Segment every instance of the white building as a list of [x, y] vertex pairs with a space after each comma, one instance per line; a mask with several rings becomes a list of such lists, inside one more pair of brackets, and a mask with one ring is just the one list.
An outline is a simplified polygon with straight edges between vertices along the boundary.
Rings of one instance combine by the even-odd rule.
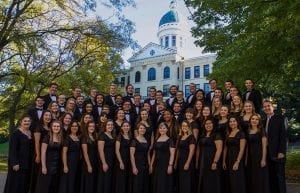
[[170, 5], [170, 10], [165, 14], [164, 14], [160, 20], [157, 35], [159, 44], [151, 42], [149, 43], [143, 48], [132, 56], [128, 61], [130, 64], [130, 68], [125, 75], [119, 77], [119, 81], [123, 87], [130, 83], [135, 87], [135, 93], [139, 93], [143, 98], [147, 96], [151, 87], [154, 87], [158, 90], [162, 90], [166, 98], [169, 94], [168, 90], [171, 85], [177, 85], [180, 90], [184, 91], [186, 97], [189, 95], [189, 83], [195, 83], [198, 89], [200, 88], [206, 91], [209, 91], [209, 85], [206, 77], [212, 70], [212, 64], [215, 60], [216, 56], [215, 54], [199, 55], [192, 58], [184, 58], [185, 54], [189, 51], [186, 47], [187, 37], [189, 37], [190, 29], [187, 25], [187, 21], [181, 16], [177, 9], [177, 4], [175, 0], [173, 0]]

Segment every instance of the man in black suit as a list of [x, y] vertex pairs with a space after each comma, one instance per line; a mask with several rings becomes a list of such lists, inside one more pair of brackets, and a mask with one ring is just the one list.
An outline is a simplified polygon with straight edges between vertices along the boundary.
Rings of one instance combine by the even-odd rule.
[[134, 97], [134, 103], [132, 107], [136, 115], [137, 116], [138, 116], [142, 108], [143, 104], [141, 102], [141, 96], [139, 94], [135, 94]]
[[[175, 102], [176, 103], [180, 104], [182, 113], [184, 114], [186, 108], [188, 108], [188, 104], [184, 99], [184, 95], [183, 91], [177, 91], [176, 96], [174, 100], [173, 105], [174, 107]], [[173, 107], [171, 108], [173, 109]]]
[[170, 96], [166, 101], [167, 107], [168, 109], [172, 109], [172, 107], [176, 94], [178, 90], [177, 86], [176, 85], [172, 85], [169, 89]]
[[84, 97], [82, 96], [78, 96], [76, 99], [76, 106], [74, 114], [74, 120], [80, 121], [83, 114], [84, 101]]
[[194, 83], [190, 83], [189, 86], [190, 91], [190, 95], [186, 98], [186, 102], [187, 102], [189, 108], [193, 108], [194, 106], [195, 99], [194, 101], [193, 99], [196, 92], [196, 85]]
[[58, 104], [60, 112], [63, 113], [65, 112], [66, 98], [67, 97], [63, 94], [60, 94], [58, 97]]
[[181, 124], [184, 119], [183, 113], [182, 110], [181, 104], [177, 102], [174, 102], [173, 107], [173, 114], [174, 118], [176, 121], [176, 123]]
[[286, 193], [285, 170], [286, 153], [287, 137], [287, 133], [286, 129], [285, 119], [282, 115], [274, 113], [274, 109], [270, 100], [264, 100], [263, 105], [263, 109], [267, 117], [263, 122], [264, 124], [268, 139], [268, 146], [267, 150], [268, 162], [269, 175], [270, 189], [272, 193]]
[[49, 85], [49, 89], [47, 90], [49, 90], [47, 95], [43, 96], [44, 103], [43, 108], [46, 110], [47, 109], [49, 104], [53, 101], [57, 101], [57, 97], [58, 85], [57, 83], [52, 83]]
[[127, 95], [123, 97], [123, 101], [130, 101], [131, 105], [135, 104], [134, 103], [134, 88], [132, 84], [128, 84], [126, 87], [126, 91]]
[[207, 93], [205, 99], [207, 104], [211, 105], [212, 103], [213, 98], [215, 94], [215, 92], [214, 94], [216, 87], [217, 89], [217, 83], [216, 79], [212, 79], [209, 81], [210, 87], [210, 92]]
[[229, 79], [225, 81], [224, 86], [226, 90], [226, 92], [224, 94], [224, 104], [225, 104], [229, 105], [231, 102], [231, 98], [230, 91], [231, 87], [235, 86], [234, 85], [234, 82], [231, 80]]
[[35, 103], [34, 107], [32, 107], [28, 110], [27, 114], [31, 117], [32, 121], [32, 123], [30, 129], [33, 134], [34, 130], [37, 126], [38, 125], [41, 118], [42, 114], [44, 110], [43, 108], [44, 102], [44, 98], [42, 96], [38, 96], [37, 98], [36, 96]]
[[246, 79], [244, 83], [246, 88], [246, 92], [242, 95], [243, 102], [246, 102], [244, 101], [249, 100], [253, 102], [255, 108], [255, 112], [257, 113], [260, 113], [262, 102], [262, 97], [260, 91], [257, 90], [253, 88], [254, 86], [254, 84], [252, 80], [250, 79]]
[[149, 98], [145, 99], [144, 102], [145, 103], [149, 103], [151, 107], [151, 111], [156, 111], [156, 104], [157, 106], [156, 102], [157, 104], [156, 97], [156, 89], [155, 87], [151, 87], [149, 90]]
[[105, 103], [111, 107], [115, 105], [115, 102], [116, 98], [115, 100], [116, 90], [116, 86], [115, 84], [111, 84], [109, 88], [109, 95], [105, 96]]
[[85, 101], [85, 103], [92, 103], [93, 107], [97, 106], [96, 105], [96, 100], [97, 92], [96, 88], [92, 87], [90, 90], [90, 94], [89, 95]]
[[125, 120], [127, 120], [131, 125], [132, 130], [131, 128], [132, 133], [134, 130], [135, 122], [136, 122], [136, 118], [137, 118], [135, 113], [131, 107], [131, 104], [129, 100], [123, 102], [123, 107], [122, 107], [124, 111], [125, 115]]

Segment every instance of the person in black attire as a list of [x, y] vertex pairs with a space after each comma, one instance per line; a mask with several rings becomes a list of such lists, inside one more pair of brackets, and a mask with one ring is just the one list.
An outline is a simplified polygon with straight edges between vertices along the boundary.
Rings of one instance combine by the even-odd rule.
[[173, 175], [173, 166], [175, 158], [176, 145], [175, 144], [170, 138], [168, 135], [168, 127], [164, 122], [159, 124], [158, 131], [158, 135], [154, 143], [154, 149], [150, 165], [150, 173], [152, 173], [152, 192], [157, 193], [172, 193], [173, 191], [173, 181], [172, 183], [173, 178], [172, 173]]
[[128, 84], [126, 87], [126, 91], [127, 95], [123, 97], [123, 101], [129, 101], [131, 104], [132, 106], [134, 103], [134, 88], [132, 84]]
[[192, 130], [189, 123], [186, 121], [182, 121], [180, 132], [177, 144], [178, 147], [176, 157], [175, 167], [178, 171], [178, 193], [192, 193], [194, 192], [196, 187], [194, 187], [195, 183], [194, 181], [195, 177], [194, 173], [195, 167], [194, 159], [193, 158], [195, 151], [196, 140], [195, 139], [192, 133]]
[[[193, 102], [192, 102], [195, 106], [196, 101], [200, 100], [204, 104], [206, 100], [205, 99], [205, 93], [203, 89], [199, 89], [195, 92], [194, 96], [195, 95], [193, 98]], [[194, 106], [193, 107], [194, 109]]]
[[96, 88], [91, 88], [90, 91], [90, 93], [88, 97], [85, 101], [85, 103], [91, 103], [93, 106], [94, 108], [96, 105], [96, 100], [97, 92]]
[[214, 131], [214, 119], [206, 119], [204, 123], [204, 133], [201, 137], [200, 135], [199, 144], [200, 156], [196, 159], [199, 160], [199, 168], [200, 168], [199, 172], [198, 193], [221, 193], [222, 188], [221, 181], [221, 157], [223, 146], [222, 136]]
[[184, 119], [183, 113], [181, 112], [183, 112], [180, 104], [176, 102], [174, 102], [173, 106], [173, 110], [174, 118], [178, 124], [181, 124]]
[[39, 96], [37, 96], [35, 100], [35, 106], [29, 109], [27, 113], [31, 118], [32, 122], [31, 125], [30, 130], [33, 134], [35, 128], [37, 127], [40, 120], [42, 116], [44, 109], [43, 110], [44, 101], [43, 97]]
[[207, 93], [205, 97], [206, 103], [210, 105], [211, 105], [212, 101], [213, 98], [215, 93], [214, 94], [216, 87], [217, 89], [217, 83], [216, 79], [212, 79], [209, 81], [210, 87], [210, 92]]
[[247, 171], [247, 189], [249, 193], [255, 192], [256, 193], [270, 193], [269, 181], [268, 177], [267, 156], [267, 137], [264, 129], [262, 125], [262, 121], [260, 115], [254, 114], [250, 117], [249, 124], [249, 129], [247, 133], [248, 137], [247, 152], [247, 163], [246, 167]]
[[135, 94], [134, 97], [134, 105], [133, 103], [132, 108], [136, 115], [137, 116], [140, 112], [142, 108], [143, 104], [141, 102], [141, 96], [139, 94]]
[[123, 102], [122, 97], [120, 94], [116, 94], [118, 95], [115, 95], [115, 104], [112, 106], [110, 106], [110, 112], [111, 112], [110, 114], [114, 117], [116, 117], [116, 114], [114, 114], [118, 111], [116, 110], [122, 109]]
[[58, 180], [60, 168], [59, 167], [61, 159], [61, 149], [63, 141], [62, 133], [60, 123], [60, 122], [56, 120], [51, 123], [49, 134], [43, 140], [41, 150], [41, 169], [40, 169], [37, 181], [35, 193], [54, 193], [58, 192]]
[[132, 169], [132, 173], [131, 178], [132, 184], [130, 190], [131, 193], [149, 193], [149, 186], [150, 188], [149, 181], [149, 174], [150, 152], [150, 144], [149, 142], [144, 136], [146, 132], [146, 127], [143, 123], [139, 123], [137, 126], [137, 133], [136, 137], [132, 140], [130, 147], [130, 157]]
[[20, 118], [19, 125], [18, 129], [14, 131], [11, 135], [9, 143], [8, 167], [8, 172], [4, 189], [4, 193], [28, 193], [29, 189], [30, 181], [30, 172], [32, 157], [32, 148], [33, 144], [32, 135], [30, 131], [31, 119], [29, 115], [25, 115]]
[[115, 84], [111, 84], [109, 88], [109, 95], [105, 96], [105, 104], [109, 105], [111, 107], [115, 105], [115, 100], [116, 90], [116, 86]]
[[[123, 104], [123, 108], [125, 115], [125, 120], [129, 122], [131, 126], [132, 125], [135, 125], [136, 119], [137, 117], [134, 111], [135, 110], [132, 110], [130, 101], [124, 101]], [[131, 132], [133, 133], [133, 128]]]
[[99, 119], [99, 117], [92, 103], [91, 102], [87, 102], [85, 103], [84, 104], [82, 114], [90, 114], [93, 118], [94, 122], [95, 121]]
[[231, 101], [231, 96], [230, 91], [231, 87], [235, 86], [234, 85], [234, 82], [233, 81], [229, 79], [230, 80], [226, 80], [224, 84], [224, 86], [226, 90], [226, 92], [224, 94], [224, 103], [222, 104], [230, 105]]
[[130, 153], [131, 133], [131, 127], [129, 122], [125, 121], [124, 121], [121, 126], [121, 131], [117, 137], [115, 146], [116, 152], [116, 156], [117, 160], [115, 166], [116, 166], [115, 177], [115, 193], [128, 193], [129, 191], [129, 175], [131, 170], [130, 159]]
[[187, 108], [185, 112], [185, 121], [186, 119], [189, 123], [192, 129], [193, 134], [196, 140], [197, 141], [198, 141], [199, 133], [200, 128], [197, 121], [194, 120], [194, 115], [195, 113], [193, 109], [191, 108]]
[[172, 85], [169, 89], [170, 96], [166, 101], [167, 107], [168, 109], [172, 109], [173, 104], [176, 94], [178, 90], [178, 87], [176, 85]]
[[43, 108], [46, 110], [47, 109], [49, 104], [54, 101], [55, 102], [57, 102], [58, 98], [57, 94], [58, 88], [58, 84], [56, 83], [51, 83], [49, 86], [49, 93], [47, 95], [43, 96], [44, 102]]
[[145, 99], [144, 102], [145, 103], [149, 103], [151, 107], [150, 110], [151, 108], [151, 113], [152, 111], [156, 112], [156, 108], [157, 102], [155, 96], [156, 98], [156, 89], [155, 87], [151, 87], [149, 91], [149, 98]]
[[194, 106], [195, 99], [194, 101], [196, 90], [196, 85], [194, 83], [190, 83], [189, 86], [190, 91], [190, 95], [186, 98], [187, 108], [193, 108]]
[[73, 117], [74, 120], [80, 121], [81, 118], [83, 114], [84, 101], [84, 97], [82, 96], [78, 96], [76, 99], [76, 105]]
[[164, 112], [167, 108], [167, 107], [166, 103], [162, 102], [159, 102], [157, 106], [158, 112], [156, 121], [155, 128], [158, 128], [159, 124], [163, 122], [164, 122], [163, 116]]
[[66, 104], [66, 96], [64, 94], [60, 94], [58, 97], [58, 101], [56, 102], [58, 102], [59, 110], [62, 114], [63, 113], [65, 112]]
[[76, 193], [76, 188], [80, 187], [76, 183], [79, 179], [78, 180], [80, 157], [80, 148], [81, 150], [80, 144], [79, 133], [80, 135], [79, 123], [75, 121], [71, 122], [67, 130], [67, 134], [64, 140], [63, 146], [62, 155], [63, 166], [60, 179], [59, 188], [59, 193]]
[[115, 154], [115, 136], [114, 132], [113, 121], [112, 120], [108, 120], [104, 126], [102, 132], [99, 136], [98, 141], [98, 149], [100, 165], [98, 174], [97, 183], [97, 193], [112, 193], [113, 191], [113, 173]]
[[156, 91], [156, 97], [155, 95], [156, 101], [157, 104], [161, 102], [163, 102], [163, 91], [159, 90]]
[[93, 107], [96, 109], [94, 109], [96, 116], [98, 119], [94, 120], [96, 124], [97, 123], [99, 122], [99, 117], [101, 114], [103, 109], [104, 103], [105, 105], [104, 98], [105, 98], [103, 94], [97, 94], [96, 97], [96, 105]]
[[188, 108], [188, 104], [184, 99], [184, 93], [181, 91], [177, 91], [176, 96], [173, 102], [173, 104], [172, 108], [176, 102], [177, 103], [180, 104], [181, 108], [181, 111], [184, 112], [185, 112], [185, 109]]
[[243, 101], [249, 100], [253, 102], [255, 108], [255, 112], [258, 113], [260, 113], [262, 104], [262, 97], [260, 91], [257, 90], [253, 88], [254, 86], [254, 84], [252, 80], [250, 79], [246, 79], [245, 82], [246, 91], [245, 92], [242, 96]]
[[50, 111], [48, 110], [47, 110], [43, 112], [42, 117], [40, 122], [36, 127], [34, 131], [34, 147], [33, 162], [31, 174], [31, 178], [30, 183], [31, 181], [30, 187], [30, 191], [33, 193], [35, 192], [36, 185], [37, 179], [38, 174], [41, 167], [41, 146], [44, 139], [49, 133], [50, 129], [50, 124], [52, 120], [52, 115]]
[[72, 96], [68, 97], [67, 101], [69, 98], [72, 98], [76, 100], [77, 97], [82, 96], [82, 92], [80, 87], [76, 86], [74, 88], [73, 86], [72, 92]]
[[91, 121], [87, 123], [87, 128], [83, 131], [83, 135], [81, 139], [81, 145], [83, 157], [82, 166], [81, 178], [80, 183], [80, 193], [92, 193], [96, 192], [97, 173], [98, 169], [98, 165], [99, 163], [97, 157], [97, 152], [98, 154], [97, 147], [97, 138], [95, 130], [95, 123]]
[[285, 118], [281, 115], [274, 113], [274, 109], [270, 100], [264, 100], [263, 105], [263, 110], [267, 117], [263, 122], [267, 134], [268, 144], [267, 153], [269, 173], [270, 191], [272, 193], [286, 193], [285, 171], [286, 153], [287, 137], [287, 133], [285, 123]]
[[228, 126], [228, 133], [226, 137], [224, 150], [223, 155], [223, 169], [228, 171], [227, 174], [228, 185], [226, 185], [229, 189], [229, 193], [246, 193], [246, 187], [245, 164], [245, 150], [246, 144], [245, 133], [241, 129], [239, 123], [238, 118], [234, 116], [230, 116]]

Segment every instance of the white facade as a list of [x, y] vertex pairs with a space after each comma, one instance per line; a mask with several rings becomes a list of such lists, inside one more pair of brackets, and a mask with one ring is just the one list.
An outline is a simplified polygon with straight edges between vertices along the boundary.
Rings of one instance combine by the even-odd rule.
[[150, 42], [143, 48], [132, 56], [128, 61], [130, 64], [130, 68], [125, 75], [119, 77], [119, 82], [122, 82], [121, 86], [126, 86], [129, 82], [133, 85], [136, 93], [140, 93], [143, 98], [147, 97], [149, 88], [154, 86], [157, 90], [161, 90], [164, 92], [164, 96], [167, 97], [169, 88], [172, 85], [177, 85], [180, 90], [184, 91], [186, 96], [189, 94], [189, 90], [188, 85], [191, 83], [195, 83], [198, 89], [200, 88], [206, 91], [209, 91], [208, 81], [206, 77], [212, 70], [212, 64], [216, 58], [215, 54], [200, 55], [192, 58], [184, 58], [185, 53], [190, 51], [186, 49], [186, 37], [188, 37], [187, 25], [176, 9], [176, 1], [172, 1], [170, 7], [170, 11], [163, 16], [160, 21], [157, 33], [159, 44]]

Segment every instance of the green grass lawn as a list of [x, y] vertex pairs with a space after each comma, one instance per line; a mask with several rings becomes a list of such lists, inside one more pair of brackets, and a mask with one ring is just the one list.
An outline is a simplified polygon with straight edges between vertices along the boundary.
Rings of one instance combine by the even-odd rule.
[[291, 169], [300, 169], [300, 150], [294, 150], [292, 151], [288, 151], [287, 156], [286, 168]]

